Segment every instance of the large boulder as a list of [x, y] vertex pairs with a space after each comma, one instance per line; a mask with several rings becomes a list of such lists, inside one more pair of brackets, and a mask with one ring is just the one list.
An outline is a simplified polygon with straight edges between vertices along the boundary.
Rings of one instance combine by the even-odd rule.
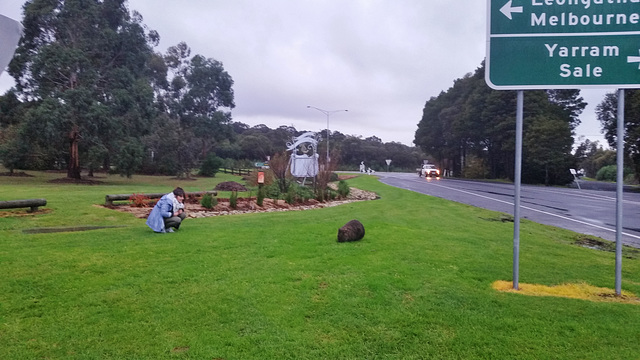
[[354, 219], [350, 221], [338, 230], [338, 242], [349, 242], [361, 240], [365, 234], [365, 230], [363, 224], [359, 221]]

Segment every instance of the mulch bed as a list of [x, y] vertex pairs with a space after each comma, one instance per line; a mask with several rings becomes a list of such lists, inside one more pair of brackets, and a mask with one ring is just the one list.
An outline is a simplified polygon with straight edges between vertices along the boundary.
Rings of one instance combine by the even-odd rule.
[[214, 189], [214, 190], [221, 191], [234, 191], [245, 192], [249, 190], [243, 185], [239, 183], [231, 181], [227, 181], [229, 182], [223, 182], [218, 184]]
[[[357, 201], [361, 201], [374, 200], [378, 198], [376, 193], [353, 188], [352, 187], [349, 196], [345, 199], [322, 202], [311, 199], [303, 203], [287, 204], [284, 200], [264, 199], [263, 206], [258, 206], [255, 197], [249, 198], [238, 198], [236, 210], [230, 207], [229, 199], [218, 198], [218, 204], [212, 209], [207, 209], [201, 206], [199, 201], [185, 201], [185, 207], [188, 217], [194, 218], [260, 212], [265, 212], [307, 210], [330, 207]], [[147, 207], [135, 207], [128, 204], [106, 206], [104, 207], [123, 212], [128, 212], [139, 218], [147, 218], [152, 208], [151, 204]]]

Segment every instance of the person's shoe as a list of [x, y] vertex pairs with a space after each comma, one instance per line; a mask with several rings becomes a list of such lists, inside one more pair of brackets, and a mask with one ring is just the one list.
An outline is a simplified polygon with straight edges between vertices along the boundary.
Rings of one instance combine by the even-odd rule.
[[165, 231], [168, 233], [172, 233], [175, 231], [171, 228], [167, 228]]

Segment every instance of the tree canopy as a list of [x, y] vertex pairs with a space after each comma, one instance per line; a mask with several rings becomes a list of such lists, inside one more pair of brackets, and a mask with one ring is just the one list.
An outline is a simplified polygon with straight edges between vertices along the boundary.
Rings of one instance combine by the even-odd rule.
[[[68, 164], [68, 177], [80, 178], [80, 162], [95, 163], [101, 161], [108, 166], [112, 156], [118, 158], [120, 152], [116, 149], [131, 148], [133, 139], [150, 131], [148, 119], [152, 117], [153, 92], [150, 86], [148, 64], [152, 54], [152, 45], [159, 39], [156, 32], [145, 32], [140, 13], [129, 13], [124, 0], [28, 0], [23, 7], [24, 19], [24, 33], [8, 70], [16, 81], [17, 94], [30, 104], [23, 126], [33, 131], [23, 131], [25, 142], [47, 149], [46, 155]], [[134, 169], [123, 169], [127, 174]]]
[[[625, 146], [624, 151], [624, 161], [626, 166], [632, 169], [636, 181], [640, 181], [640, 90], [625, 90], [624, 103], [625, 103], [624, 118], [624, 128], [625, 132], [624, 139]], [[603, 132], [610, 147], [617, 150], [618, 93], [608, 93], [603, 100], [597, 107], [596, 112], [599, 120], [602, 126]]]
[[[136, 172], [189, 176], [205, 159], [220, 158], [238, 165], [261, 161], [285, 151], [287, 142], [304, 132], [287, 125], [272, 129], [264, 125], [250, 126], [233, 120], [231, 111], [235, 108], [233, 79], [221, 62], [211, 57], [192, 53], [185, 41], [169, 47], [164, 54], [155, 51], [161, 35], [145, 26], [141, 13], [129, 10], [126, 0], [27, 0], [23, 7], [24, 33], [8, 71], [16, 82], [16, 87], [0, 97], [0, 161], [11, 171], [16, 168], [37, 169], [66, 168], [68, 177], [80, 179], [80, 169], [114, 171], [129, 177]], [[322, 131], [318, 135], [325, 140], [331, 135], [331, 153], [341, 158], [340, 169], [356, 170], [361, 162], [378, 171], [387, 169], [386, 159], [392, 160], [391, 168], [412, 171], [427, 159], [456, 176], [500, 178], [512, 178], [514, 165], [516, 93], [512, 91], [493, 91], [485, 84], [483, 63], [476, 71], [454, 81], [453, 86], [426, 101], [414, 140], [415, 147], [393, 142], [384, 144], [378, 136], [367, 137]], [[574, 131], [580, 123], [579, 116], [586, 105], [577, 89], [525, 92], [523, 181], [560, 185], [572, 179], [567, 169], [582, 164], [591, 174], [601, 164], [610, 165], [610, 153], [588, 142], [579, 146], [574, 157], [571, 153]], [[636, 180], [640, 173], [640, 91], [628, 90], [626, 94], [626, 163], [635, 169]], [[598, 115], [610, 146], [615, 147], [616, 94], [608, 94], [598, 108]], [[328, 141], [321, 141], [318, 153], [325, 153]]]
[[[492, 91], [484, 82], [484, 63], [475, 72], [455, 81], [453, 87], [426, 102], [414, 141], [423, 151], [434, 156], [441, 167], [461, 176], [499, 178], [513, 178], [514, 170], [516, 99], [516, 91]], [[570, 180], [569, 168], [574, 160], [571, 152], [573, 130], [579, 123], [578, 116], [586, 105], [577, 90], [557, 90], [553, 91], [529, 91], [525, 93], [523, 155], [523, 181], [552, 184], [564, 183]]]

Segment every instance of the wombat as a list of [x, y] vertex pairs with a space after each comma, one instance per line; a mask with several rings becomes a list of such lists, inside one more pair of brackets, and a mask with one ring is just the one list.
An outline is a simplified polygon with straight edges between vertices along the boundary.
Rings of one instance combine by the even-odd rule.
[[363, 238], [365, 234], [365, 230], [363, 224], [357, 220], [351, 220], [338, 230], [338, 242], [346, 242], [357, 241]]

